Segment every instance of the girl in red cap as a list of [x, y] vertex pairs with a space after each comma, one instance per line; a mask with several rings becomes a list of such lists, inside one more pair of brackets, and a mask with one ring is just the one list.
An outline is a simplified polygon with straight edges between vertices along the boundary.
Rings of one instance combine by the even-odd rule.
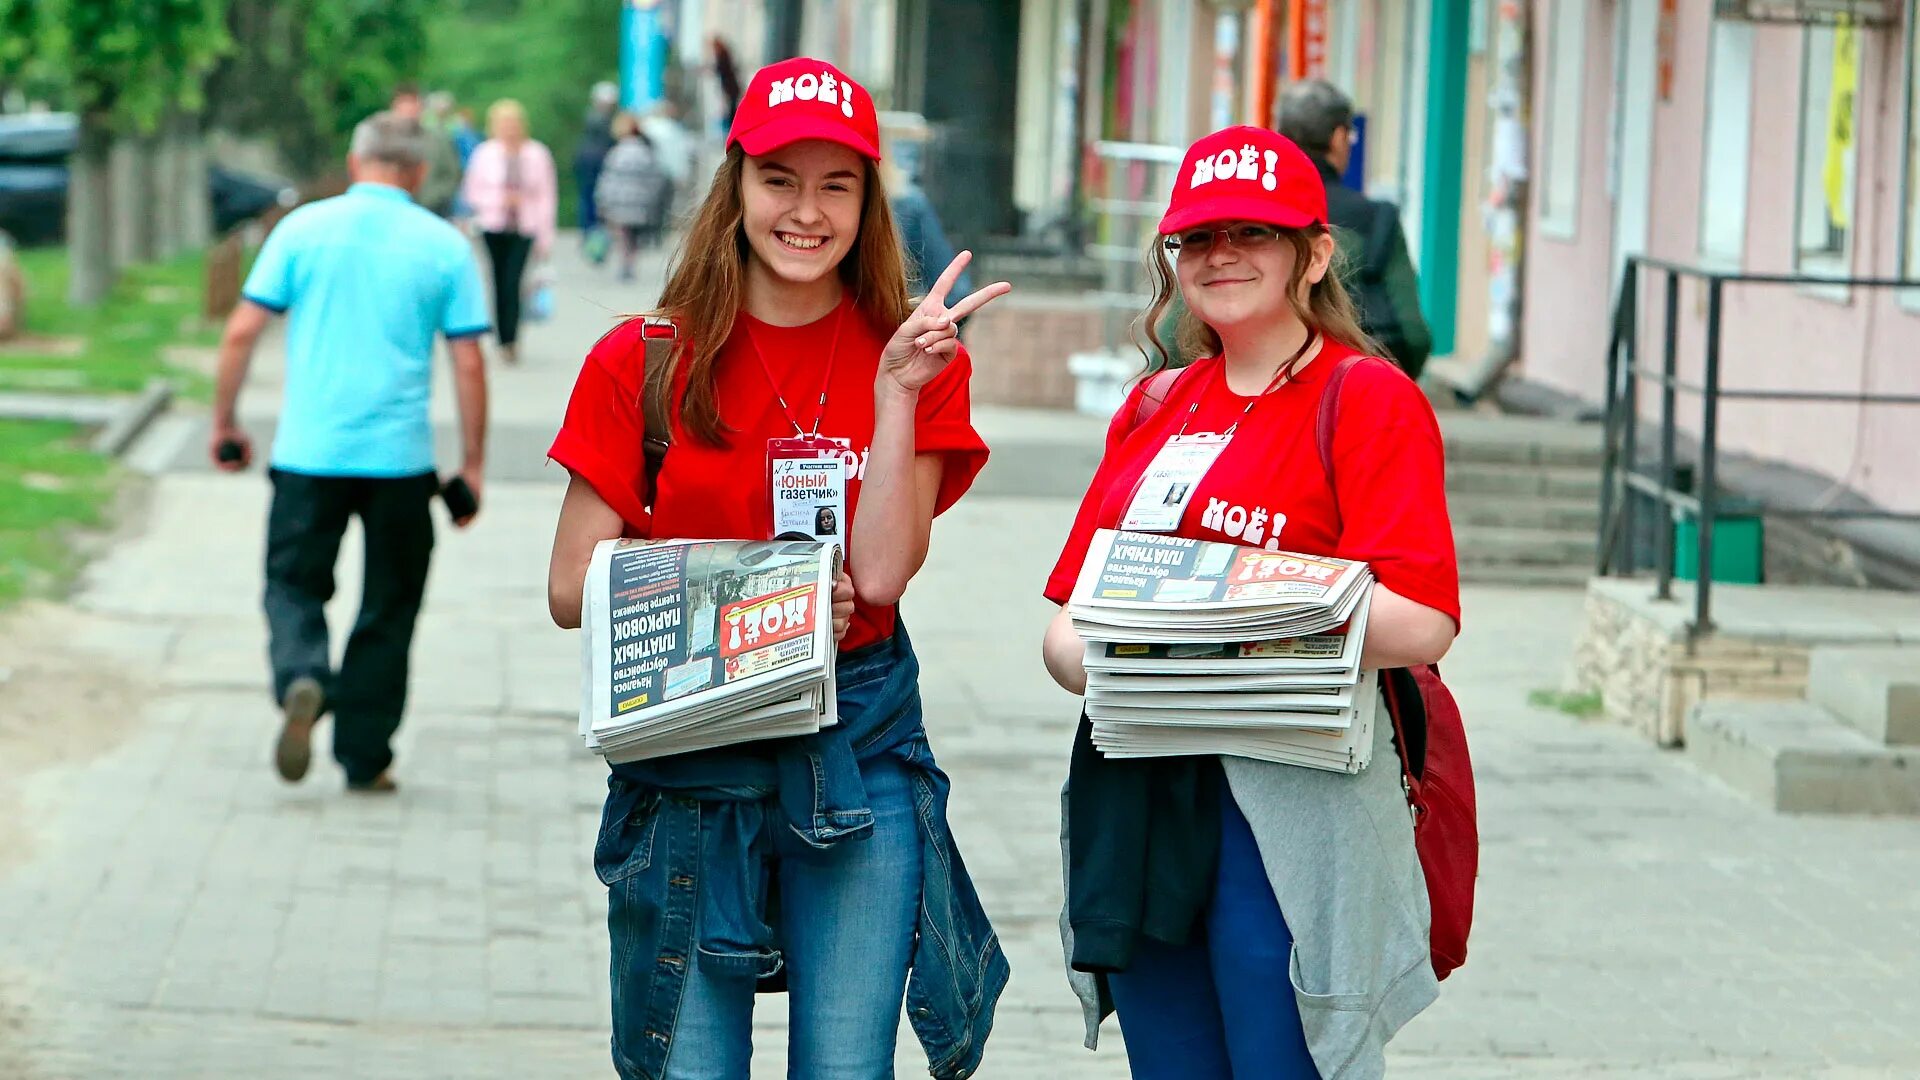
[[[926, 557], [932, 519], [964, 494], [988, 455], [969, 418], [969, 361], [955, 323], [1010, 288], [1001, 282], [950, 303], [946, 297], [969, 258], [962, 252], [917, 306], [909, 299], [899, 243], [878, 172], [878, 121], [868, 93], [833, 66], [803, 57], [758, 71], [735, 112], [725, 159], [692, 221], [655, 313], [672, 322], [674, 341], [650, 359], [645, 319], [617, 326], [588, 354], [550, 456], [571, 471], [550, 566], [549, 605], [559, 625], [579, 625], [583, 576], [596, 542], [618, 536], [766, 538], [796, 530], [844, 544], [849, 574], [834, 595], [839, 724], [817, 734], [613, 766], [594, 864], [609, 890], [614, 1063], [624, 1078], [747, 1078], [755, 991], [788, 990], [790, 1076], [890, 1079], [903, 996], [935, 1077], [968, 1077], [977, 1067], [1008, 967], [946, 827], [947, 779], [934, 763], [922, 724], [914, 653], [894, 607]], [[840, 462], [836, 491], [798, 517], [772, 504], [771, 462], [793, 455]], [[649, 479], [643, 443], [670, 440], [656, 478]]]
[[[1235, 757], [1107, 760], [1092, 746], [1084, 717], [1073, 754], [1067, 798], [1068, 946], [1073, 979], [1089, 1010], [1088, 1046], [1106, 1009], [1117, 1008], [1135, 1078], [1379, 1078], [1387, 1039], [1438, 994], [1428, 950], [1428, 901], [1391, 742], [1392, 724], [1380, 723], [1371, 766], [1355, 776]], [[1181, 536], [1368, 561], [1376, 576], [1361, 666], [1372, 669], [1435, 663], [1447, 650], [1459, 626], [1458, 574], [1443, 488], [1441, 435], [1425, 395], [1359, 331], [1351, 302], [1331, 266], [1336, 249], [1319, 172], [1294, 144], [1267, 130], [1240, 126], [1203, 138], [1188, 151], [1149, 258], [1157, 293], [1144, 325], [1155, 327], [1178, 291], [1188, 310], [1179, 323], [1179, 351], [1192, 365], [1136, 387], [1112, 421], [1103, 459], [1045, 591], [1058, 604], [1068, 600], [1095, 529], [1120, 527], [1150, 462], [1176, 434], [1221, 433], [1210, 461], [1197, 464], [1177, 514], [1153, 508]], [[1083, 644], [1063, 609], [1047, 631], [1044, 656], [1052, 676], [1071, 692], [1084, 693]], [[1324, 466], [1317, 432], [1329, 387], [1330, 453]]]

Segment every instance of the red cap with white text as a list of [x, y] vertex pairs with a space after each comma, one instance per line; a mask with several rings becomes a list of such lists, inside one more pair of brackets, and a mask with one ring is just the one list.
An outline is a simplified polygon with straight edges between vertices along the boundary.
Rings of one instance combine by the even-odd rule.
[[1204, 137], [1189, 148], [1175, 181], [1170, 204], [1159, 225], [1159, 233], [1170, 234], [1217, 222], [1251, 221], [1295, 229], [1328, 222], [1326, 189], [1317, 167], [1295, 143], [1272, 131], [1252, 126], [1235, 126]]
[[831, 64], [812, 58], [794, 58], [763, 67], [756, 72], [737, 106], [727, 141], [728, 148], [738, 143], [747, 154], [758, 157], [799, 141], [818, 139], [841, 144], [874, 161], [880, 160], [878, 117], [870, 94]]

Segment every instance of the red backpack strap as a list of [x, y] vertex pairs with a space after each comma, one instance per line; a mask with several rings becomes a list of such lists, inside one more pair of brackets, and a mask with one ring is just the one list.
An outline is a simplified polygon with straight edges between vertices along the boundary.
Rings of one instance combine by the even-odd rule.
[[1163, 405], [1173, 386], [1185, 369], [1169, 367], [1149, 375], [1144, 381], [1142, 393], [1133, 418], [1128, 428], [1129, 432], [1142, 426], [1156, 414]]
[[1356, 354], [1344, 358], [1336, 364], [1329, 375], [1320, 397], [1316, 426], [1316, 443], [1324, 474], [1331, 485], [1334, 473], [1333, 442], [1340, 392], [1345, 379], [1356, 364], [1371, 358]]

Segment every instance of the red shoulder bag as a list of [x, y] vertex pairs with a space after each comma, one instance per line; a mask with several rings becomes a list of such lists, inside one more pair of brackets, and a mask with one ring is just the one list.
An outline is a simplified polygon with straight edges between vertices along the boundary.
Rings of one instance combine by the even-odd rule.
[[[1380, 671], [1402, 769], [1403, 786], [1413, 815], [1415, 844], [1429, 894], [1431, 963], [1440, 980], [1464, 963], [1471, 924], [1478, 859], [1477, 812], [1472, 767], [1462, 717], [1454, 697], [1442, 681], [1437, 664]], [[1333, 435], [1340, 389], [1353, 365], [1371, 358], [1351, 355], [1335, 366], [1323, 389], [1316, 421], [1316, 444], [1330, 486], [1333, 479]], [[1168, 368], [1148, 377], [1131, 426], [1137, 428], [1158, 412], [1182, 370]]]

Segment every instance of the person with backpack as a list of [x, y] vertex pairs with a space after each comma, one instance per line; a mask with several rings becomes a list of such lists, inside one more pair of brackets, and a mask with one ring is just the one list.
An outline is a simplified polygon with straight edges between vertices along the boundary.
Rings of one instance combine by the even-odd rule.
[[769, 539], [775, 535], [771, 466], [775, 456], [835, 461], [841, 514], [814, 518], [815, 536], [844, 543], [847, 571], [834, 595], [838, 724], [819, 733], [613, 766], [594, 862], [608, 892], [615, 1067], [623, 1078], [748, 1077], [755, 991], [789, 991], [789, 1076], [890, 1079], [904, 996], [934, 1077], [958, 1080], [976, 1072], [1009, 968], [947, 827], [947, 779], [935, 763], [922, 720], [915, 654], [895, 606], [926, 558], [933, 519], [966, 492], [988, 455], [969, 418], [970, 360], [956, 337], [957, 321], [1010, 289], [1003, 283], [948, 301], [967, 254], [956, 257], [917, 306], [910, 306], [900, 246], [879, 172], [879, 120], [869, 93], [830, 64], [800, 57], [759, 70], [739, 103], [717, 174], [692, 220], [654, 314], [617, 325], [587, 355], [550, 456], [570, 471], [549, 566], [549, 611], [562, 628], [580, 625], [583, 580], [596, 543], [619, 536]]
[[641, 130], [637, 118], [623, 111], [614, 119], [613, 128], [617, 142], [604, 161], [593, 196], [597, 202], [599, 218], [614, 234], [619, 246], [618, 279], [625, 284], [634, 281], [637, 256], [642, 245], [654, 246], [664, 228], [664, 208], [671, 199], [671, 179], [660, 163], [654, 147]]
[[1295, 81], [1282, 90], [1279, 103], [1279, 132], [1304, 149], [1317, 168], [1327, 188], [1329, 216], [1340, 251], [1339, 266], [1343, 281], [1357, 306], [1360, 328], [1417, 381], [1432, 350], [1432, 334], [1421, 312], [1417, 278], [1398, 211], [1391, 203], [1372, 199], [1340, 182], [1350, 160], [1354, 137], [1352, 100], [1325, 79]]
[[[1067, 875], [1066, 939], [1072, 978], [1088, 1010], [1088, 1046], [1108, 1009], [1117, 1009], [1135, 1078], [1379, 1078], [1389, 1037], [1436, 998], [1439, 959], [1409, 797], [1421, 772], [1396, 770], [1395, 724], [1378, 724], [1372, 765], [1355, 776], [1235, 757], [1108, 760], [1093, 747], [1084, 715], [1079, 723], [1064, 802]], [[1377, 356], [1336, 273], [1326, 189], [1316, 165], [1292, 142], [1266, 129], [1236, 126], [1203, 138], [1188, 151], [1148, 256], [1156, 295], [1143, 323], [1148, 328], [1181, 296], [1180, 347], [1201, 359], [1137, 385], [1112, 421], [1100, 464], [1044, 593], [1063, 608], [1045, 633], [1044, 662], [1061, 687], [1085, 693], [1084, 646], [1065, 609], [1096, 529], [1119, 527], [1149, 466], [1175, 436], [1216, 433], [1209, 460], [1193, 465], [1176, 535], [1369, 562], [1375, 576], [1362, 668], [1430, 671], [1457, 634], [1460, 610], [1454, 543], [1446, 505], [1441, 436], [1429, 402], [1405, 372]]]

